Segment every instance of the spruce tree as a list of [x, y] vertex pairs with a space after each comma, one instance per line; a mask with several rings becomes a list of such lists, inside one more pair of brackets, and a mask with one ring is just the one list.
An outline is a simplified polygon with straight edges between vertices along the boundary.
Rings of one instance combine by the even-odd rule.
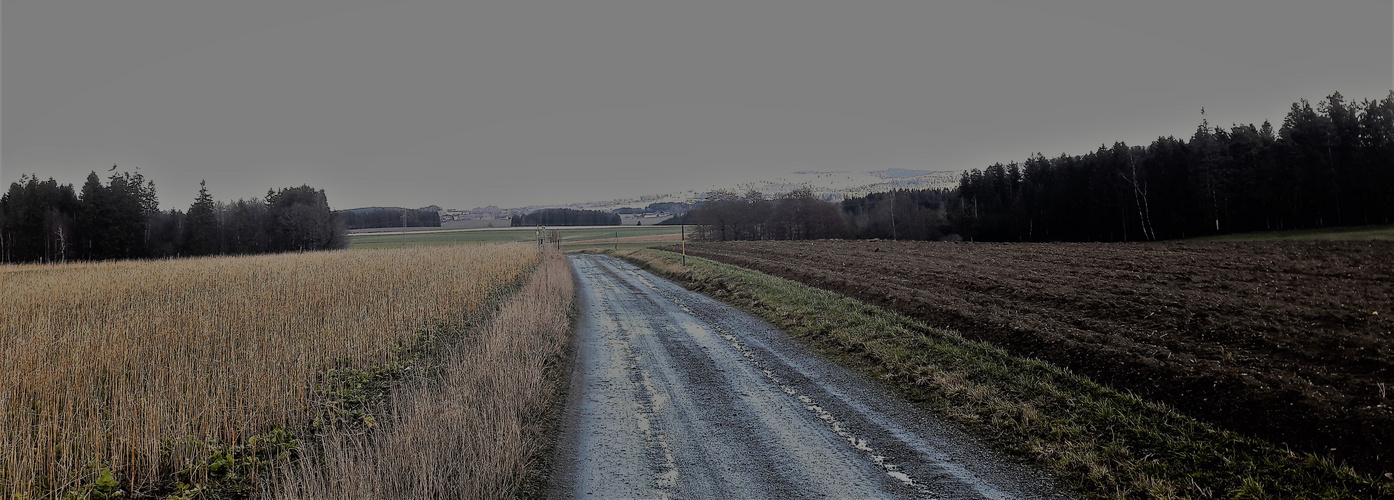
[[185, 231], [186, 238], [184, 248], [185, 253], [192, 256], [213, 254], [219, 252], [218, 243], [218, 223], [215, 213], [213, 200], [206, 187], [205, 181], [201, 181], [199, 193], [196, 199], [189, 209], [186, 216]]

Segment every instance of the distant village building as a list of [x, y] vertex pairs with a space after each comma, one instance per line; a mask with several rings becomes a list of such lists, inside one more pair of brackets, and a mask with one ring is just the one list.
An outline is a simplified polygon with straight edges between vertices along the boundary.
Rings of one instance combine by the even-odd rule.
[[477, 207], [468, 211], [472, 218], [499, 218], [507, 215], [505, 211], [494, 205], [483, 207]]
[[456, 209], [443, 209], [438, 212], [441, 221], [454, 221], [465, 220], [470, 213], [470, 211], [463, 211]]

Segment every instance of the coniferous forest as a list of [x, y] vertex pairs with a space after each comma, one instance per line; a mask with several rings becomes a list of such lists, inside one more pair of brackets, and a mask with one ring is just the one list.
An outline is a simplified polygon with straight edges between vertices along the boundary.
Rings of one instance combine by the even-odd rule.
[[1280, 126], [1233, 125], [1227, 129], [1203, 122], [1187, 140], [1164, 136], [1143, 147], [1119, 143], [1082, 155], [1047, 158], [1038, 154], [1022, 163], [998, 164], [964, 173], [947, 214], [964, 238], [998, 241], [1146, 241], [1238, 232], [1389, 223], [1394, 220], [1394, 94], [1385, 99], [1352, 103], [1336, 92], [1314, 107], [1305, 100], [1293, 104]]
[[516, 216], [512, 218], [511, 226], [533, 226], [537, 225], [558, 226], [601, 225], [620, 225], [621, 217], [617, 214], [592, 210], [582, 210], [558, 208], [556, 209], [544, 209], [521, 216]]
[[346, 244], [344, 224], [330, 209], [324, 191], [305, 186], [268, 191], [265, 198], [240, 199], [233, 202], [215, 202], [204, 183], [187, 210], [160, 211], [154, 181], [147, 181], [140, 173], [120, 172], [111, 175], [105, 183], [92, 171], [79, 191], [70, 184], [62, 185], [52, 178], [42, 182], [35, 175], [24, 175], [0, 197], [0, 262], [48, 262], [234, 254], [247, 254], [343, 248]]
[[[1394, 94], [1383, 100], [1349, 103], [1337, 92], [1315, 106], [1305, 100], [1294, 104], [1278, 128], [1269, 123], [1216, 127], [1203, 120], [1188, 140], [1164, 136], [1143, 147], [1119, 142], [1082, 155], [1034, 156], [1021, 163], [999, 164], [964, 172], [956, 189], [898, 190], [848, 199], [840, 203], [840, 222], [809, 201], [807, 193], [768, 200], [754, 191], [743, 196], [717, 191], [680, 222], [706, 225], [698, 237], [714, 240], [808, 239], [845, 237], [920, 240], [1035, 241], [1149, 241], [1241, 232], [1394, 223]], [[818, 230], [788, 230], [816, 226]]]
[[438, 211], [432, 208], [414, 209], [391, 207], [370, 207], [364, 208], [343, 210], [336, 212], [344, 221], [348, 229], [399, 227], [441, 227], [441, 221]]

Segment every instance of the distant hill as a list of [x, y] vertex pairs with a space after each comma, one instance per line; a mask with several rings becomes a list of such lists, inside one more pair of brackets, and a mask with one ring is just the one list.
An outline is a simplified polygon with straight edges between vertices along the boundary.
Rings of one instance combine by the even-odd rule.
[[889, 169], [869, 172], [871, 174], [886, 179], [898, 179], [925, 176], [937, 173], [936, 171], [904, 169], [898, 168], [893, 168]]
[[[963, 171], [938, 171], [896, 168], [874, 171], [798, 171], [770, 179], [715, 188], [744, 194], [753, 190], [772, 198], [806, 188], [820, 199], [836, 202], [899, 189], [952, 189], [957, 187]], [[486, 218], [519, 218], [535, 212], [552, 209], [589, 210], [625, 214], [661, 212], [677, 215], [684, 213], [695, 204], [703, 202], [712, 189], [645, 194], [627, 198], [505, 208], [495, 206], [477, 207], [469, 210], [469, 219]], [[409, 210], [401, 208], [369, 207], [339, 211], [343, 213], [379, 212], [386, 210]], [[400, 218], [388, 225], [363, 227], [401, 227]], [[442, 211], [440, 207], [432, 205], [423, 210]]]
[[[771, 179], [728, 186], [721, 189], [744, 193], [755, 190], [769, 197], [775, 197], [801, 189], [807, 189], [821, 199], [837, 202], [870, 194], [898, 189], [929, 189], [957, 187], [962, 171], [936, 171], [893, 168], [884, 170], [859, 172], [847, 171], [799, 171]], [[560, 205], [538, 205], [508, 209], [504, 212], [523, 214], [551, 208], [565, 208], [580, 210], [614, 211], [628, 209], [641, 209], [658, 204], [691, 204], [704, 201], [709, 190], [688, 190], [668, 193], [647, 194], [629, 198], [583, 202]]]

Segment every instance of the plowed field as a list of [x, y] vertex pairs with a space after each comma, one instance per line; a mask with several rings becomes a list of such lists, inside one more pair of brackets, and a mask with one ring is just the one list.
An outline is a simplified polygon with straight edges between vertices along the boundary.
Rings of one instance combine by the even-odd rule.
[[1003, 347], [1016, 354], [1048, 360], [1121, 390], [1168, 403], [1185, 412], [1228, 428], [1346, 461], [1365, 473], [1380, 474], [1394, 470], [1394, 375], [1394, 242], [1303, 242], [1123, 244], [1017, 244], [819, 241], [706, 243], [688, 246], [688, 253], [754, 269], [843, 293]]

